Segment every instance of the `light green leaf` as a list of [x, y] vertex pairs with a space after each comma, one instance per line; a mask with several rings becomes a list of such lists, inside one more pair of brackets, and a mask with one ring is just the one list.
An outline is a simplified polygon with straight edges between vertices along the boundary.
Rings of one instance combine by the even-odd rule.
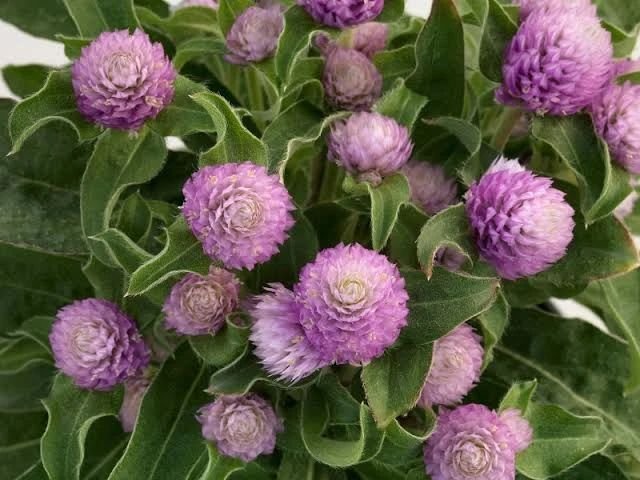
[[133, 10], [133, 0], [63, 0], [66, 7], [77, 28], [80, 35], [87, 37], [95, 37], [105, 31], [110, 31], [122, 29], [133, 29], [140, 26]]
[[50, 67], [36, 64], [29, 64], [27, 65], [8, 65], [2, 69], [2, 74], [6, 84], [13, 93], [18, 96], [23, 98], [33, 94], [42, 88], [49, 74]]
[[276, 71], [278, 76], [283, 82], [288, 83], [292, 66], [297, 55], [308, 48], [312, 33], [320, 28], [313, 20], [312, 17], [301, 7], [296, 5], [289, 8], [285, 13], [285, 27], [280, 39], [275, 58]]
[[499, 411], [502, 412], [508, 409], [518, 409], [522, 415], [526, 415], [532, 402], [532, 400], [537, 388], [537, 381], [533, 380], [534, 381], [520, 382], [513, 384], [500, 403]]
[[180, 71], [184, 65], [193, 60], [210, 57], [222, 56], [226, 51], [225, 43], [222, 39], [207, 37], [200, 38], [192, 38], [178, 45], [176, 53], [173, 59], [173, 63], [176, 69]]
[[504, 52], [508, 44], [517, 31], [517, 26], [507, 13], [501, 4], [496, 0], [478, 0], [477, 10], [481, 15], [485, 10], [483, 24], [483, 33], [481, 42], [479, 62], [482, 73], [489, 79], [499, 84], [502, 79], [502, 68]]
[[51, 0], [43, 3], [41, 0], [27, 0], [23, 1], [3, 1], [0, 5], [0, 18], [5, 21], [30, 34], [54, 40], [57, 34], [63, 32], [67, 34], [72, 35], [76, 33], [76, 28], [65, 7], [62, 0]]
[[394, 83], [393, 89], [389, 91], [375, 104], [374, 108], [377, 112], [394, 119], [411, 131], [421, 112], [428, 101], [425, 96], [413, 92], [406, 87], [403, 80], [399, 80]]
[[483, 369], [485, 369], [493, 359], [493, 350], [500, 340], [509, 323], [510, 311], [510, 306], [504, 295], [500, 293], [495, 303], [490, 309], [478, 316], [478, 320], [482, 329], [484, 340], [484, 353]]
[[157, 32], [163, 36], [168, 36], [177, 45], [188, 40], [207, 35], [220, 35], [220, 30], [217, 21], [217, 12], [211, 8], [203, 7], [180, 8], [173, 11], [169, 17], [163, 17], [154, 12], [150, 9], [142, 6], [136, 6], [136, 13], [141, 23], [144, 27], [146, 31]]
[[209, 458], [207, 466], [200, 478], [200, 480], [225, 480], [229, 478], [232, 473], [244, 469], [245, 463], [240, 460], [221, 455], [213, 445], [208, 444], [207, 447]]
[[125, 272], [131, 274], [143, 264], [152, 259], [152, 255], [141, 248], [132, 240], [120, 230], [114, 228], [110, 228], [100, 233], [89, 238], [101, 242], [104, 247], [104, 251], [109, 255], [110, 265], [116, 265], [121, 268]]
[[636, 25], [640, 23], [640, 5], [634, 2], [628, 2], [624, 0], [596, 0], [599, 14], [605, 19], [627, 31], [632, 31]]
[[250, 332], [249, 327], [243, 323], [247, 320], [238, 316], [232, 315], [227, 318], [225, 326], [214, 335], [206, 335], [190, 337], [189, 341], [193, 350], [196, 352], [205, 363], [218, 367], [223, 367], [231, 362], [245, 351]]
[[[437, 422], [437, 416], [433, 410], [420, 408], [413, 411], [408, 418], [402, 419], [402, 424], [396, 418], [385, 430], [385, 440], [382, 448], [375, 460], [382, 463], [396, 466], [403, 468], [418, 457], [422, 457], [424, 445], [427, 438], [432, 434]], [[403, 424], [411, 425], [410, 430], [404, 427]]]
[[386, 178], [380, 184], [375, 187], [368, 183], [366, 185], [371, 201], [371, 231], [373, 248], [378, 251], [385, 247], [398, 218], [400, 208], [404, 204], [409, 201], [411, 196], [409, 184], [405, 176], [401, 174], [396, 174]]

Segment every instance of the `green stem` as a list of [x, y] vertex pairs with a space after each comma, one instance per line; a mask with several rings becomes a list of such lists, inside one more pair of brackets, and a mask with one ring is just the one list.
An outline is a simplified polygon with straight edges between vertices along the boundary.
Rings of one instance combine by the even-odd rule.
[[491, 143], [494, 148], [499, 151], [503, 151], [510, 137], [513, 130], [523, 113], [521, 109], [516, 108], [506, 107], [501, 116], [500, 123], [495, 133]]
[[252, 111], [264, 111], [264, 103], [262, 85], [259, 77], [259, 73], [249, 66], [245, 68], [245, 76], [247, 84], [249, 96], [249, 106]]

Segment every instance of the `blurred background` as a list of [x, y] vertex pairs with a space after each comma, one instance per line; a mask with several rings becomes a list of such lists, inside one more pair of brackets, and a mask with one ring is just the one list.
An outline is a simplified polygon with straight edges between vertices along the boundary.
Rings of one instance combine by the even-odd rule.
[[[11, 65], [18, 65], [36, 63], [54, 66], [63, 65], [66, 61], [62, 44], [33, 37], [4, 22], [0, 21], [0, 66]], [[407, 11], [414, 15], [427, 17], [430, 9], [431, 0], [406, 0]], [[0, 77], [0, 97], [12, 96]], [[180, 0], [168, 0], [168, 4], [178, 4]], [[6, 1], [21, 1], [19, 0], [2, 0]]]

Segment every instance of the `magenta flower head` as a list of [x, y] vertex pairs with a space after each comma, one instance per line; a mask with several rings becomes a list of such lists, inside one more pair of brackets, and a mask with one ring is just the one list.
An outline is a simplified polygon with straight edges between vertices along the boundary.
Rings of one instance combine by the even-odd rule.
[[367, 180], [374, 184], [379, 183], [382, 177], [390, 175], [401, 169], [410, 157], [413, 149], [413, 144], [408, 130], [393, 119], [377, 113], [361, 112], [352, 115], [345, 120], [339, 120], [333, 123], [328, 138], [329, 159], [344, 167], [350, 173], [358, 176], [363, 180]]
[[276, 435], [283, 430], [283, 423], [276, 415], [271, 405], [261, 397], [252, 393], [243, 396], [239, 395], [220, 396], [213, 402], [201, 408], [198, 413], [198, 419], [202, 426], [202, 434], [204, 438], [214, 443], [218, 449], [223, 455], [239, 459], [248, 462], [252, 461], [260, 455], [273, 453], [276, 441]]
[[553, 188], [551, 179], [537, 176], [520, 165], [517, 161], [499, 158], [479, 181], [472, 185], [466, 195], [466, 209], [480, 255], [493, 266], [502, 277], [511, 280], [534, 275], [548, 268], [563, 257], [573, 237], [574, 222], [573, 218], [574, 210], [565, 200], [565, 193]]
[[192, 231], [202, 244], [205, 252], [214, 259], [220, 260], [228, 268], [239, 269], [244, 268], [251, 269], [257, 264], [265, 262], [278, 252], [280, 247], [288, 237], [286, 232], [294, 225], [294, 220], [290, 212], [294, 210], [294, 205], [286, 189], [280, 181], [277, 175], [269, 175], [264, 167], [247, 162], [241, 164], [235, 163], [203, 167], [188, 180], [183, 188], [184, 197], [183, 214]]
[[316, 22], [332, 27], [343, 28], [363, 23], [374, 19], [381, 13], [384, 6], [384, 0], [298, 0], [298, 4], [304, 7], [307, 12], [311, 15]]
[[520, 15], [523, 20], [530, 15], [532, 12], [542, 10], [549, 11], [560, 8], [567, 9], [578, 9], [579, 14], [587, 11], [591, 12], [593, 9], [593, 4], [591, 0], [515, 0], [514, 3], [520, 6]]
[[178, 8], [195, 7], [193, 6], [212, 8], [210, 9], [217, 10], [219, 7], [218, 0], [183, 0], [178, 6]]
[[102, 33], [88, 46], [82, 49], [81, 56], [74, 63], [71, 69], [73, 87], [79, 112], [90, 121], [106, 127], [127, 130], [138, 130], [146, 120], [156, 117], [174, 98], [174, 82], [177, 74], [171, 62], [166, 55], [160, 43], [152, 43], [147, 34], [138, 29], [132, 35], [126, 30]]
[[618, 77], [634, 73], [640, 72], [640, 60], [623, 59], [616, 61], [615, 66], [615, 71], [616, 77]]
[[574, 8], [559, 8], [534, 10], [522, 23], [518, 31], [507, 47], [503, 67], [503, 83], [496, 93], [497, 100], [504, 104], [520, 106], [537, 114], [572, 115], [587, 107], [611, 80], [613, 73], [613, 49], [610, 35], [601, 25], [594, 6], [585, 10]]
[[426, 408], [434, 405], [450, 405], [459, 403], [479, 380], [483, 361], [484, 351], [481, 344], [481, 339], [469, 325], [463, 324], [444, 337], [435, 342], [431, 366], [427, 380], [421, 394], [419, 403]]
[[[531, 430], [526, 421], [515, 410], [508, 414], [506, 421], [483, 405], [471, 404], [458, 407], [453, 411], [441, 410], [435, 432], [428, 439], [424, 448], [424, 458], [426, 470], [433, 480], [513, 480], [516, 474], [515, 469], [516, 454], [527, 448], [531, 440]], [[518, 415], [518, 419], [511, 415]]]
[[640, 175], [640, 86], [626, 82], [622, 85], [613, 84], [606, 88], [603, 92], [594, 102], [592, 106], [592, 116], [598, 133], [606, 142], [615, 161], [629, 172]]
[[370, 22], [356, 26], [347, 33], [347, 47], [351, 48], [358, 51], [371, 58], [377, 53], [384, 50], [386, 46], [388, 37], [388, 27], [386, 24], [377, 22]]
[[405, 289], [405, 283], [396, 266], [384, 256], [357, 244], [343, 245], [321, 251], [313, 262], [305, 266], [300, 275], [300, 279], [294, 290], [301, 309], [300, 318], [306, 336], [309, 341], [327, 362], [348, 363], [356, 365], [365, 364], [382, 354], [384, 350], [395, 342], [401, 330], [407, 323], [408, 310], [407, 305], [408, 295]]
[[148, 375], [140, 375], [126, 381], [124, 385], [124, 395], [122, 404], [118, 416], [124, 431], [128, 433], [132, 432], [135, 426], [139, 414], [139, 410], [144, 396], [150, 384], [151, 380]]
[[56, 366], [64, 373], [73, 379], [75, 384], [82, 388], [106, 391], [135, 375], [148, 365], [150, 354], [133, 320], [111, 302], [99, 299], [84, 299], [63, 307], [58, 312], [49, 337]]
[[254, 352], [268, 372], [279, 379], [294, 382], [306, 377], [315, 371], [329, 364], [316, 350], [307, 338], [300, 322], [300, 308], [293, 293], [280, 284], [273, 284], [268, 287], [266, 293], [258, 297], [258, 301], [252, 311], [253, 321], [250, 338], [255, 347]]
[[284, 16], [278, 4], [268, 8], [263, 8], [256, 6], [249, 7], [240, 15], [236, 19], [226, 37], [226, 44], [229, 52], [224, 58], [229, 62], [242, 65], [261, 61], [272, 56], [276, 50], [279, 38], [284, 28]]
[[179, 333], [185, 335], [199, 335], [214, 334], [222, 328], [225, 323], [226, 317], [237, 308], [240, 289], [240, 282], [234, 274], [221, 268], [211, 267], [209, 272], [206, 276], [190, 273], [174, 285], [163, 307], [167, 329], [174, 329]]
[[455, 179], [447, 176], [442, 166], [433, 164], [423, 161], [411, 160], [401, 169], [408, 179], [411, 189], [411, 193], [413, 202], [422, 207], [427, 214], [434, 215], [447, 207], [456, 203], [457, 197], [457, 187]]

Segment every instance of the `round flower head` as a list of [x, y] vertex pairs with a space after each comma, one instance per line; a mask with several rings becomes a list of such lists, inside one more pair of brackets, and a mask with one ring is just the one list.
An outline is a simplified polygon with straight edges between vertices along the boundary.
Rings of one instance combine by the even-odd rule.
[[527, 420], [523, 418], [520, 411], [514, 408], [511, 408], [504, 411], [499, 414], [500, 419], [507, 425], [512, 435], [513, 447], [517, 453], [526, 450], [533, 440], [533, 431]]
[[138, 29], [132, 35], [126, 30], [102, 33], [88, 46], [82, 49], [81, 57], [75, 61], [71, 69], [73, 87], [79, 112], [89, 120], [105, 127], [128, 130], [138, 130], [146, 120], [157, 116], [173, 99], [176, 71], [164, 51], [161, 43], [152, 43], [147, 34]]
[[183, 0], [178, 6], [178, 8], [195, 7], [193, 6], [212, 8], [210, 9], [217, 10], [219, 7], [218, 0]]
[[276, 415], [271, 405], [261, 397], [252, 393], [243, 396], [237, 395], [220, 396], [213, 402], [201, 408], [198, 413], [198, 419], [202, 426], [202, 434], [204, 438], [214, 443], [219, 451], [226, 456], [240, 459], [246, 462], [252, 461], [260, 455], [273, 453], [276, 441], [276, 435], [283, 430], [282, 422]]
[[[471, 404], [458, 407], [451, 411], [443, 410], [439, 416], [436, 429], [424, 446], [424, 458], [426, 470], [433, 480], [513, 480], [516, 474], [515, 469], [516, 453], [526, 447], [521, 431], [513, 432], [510, 427], [513, 419], [506, 422], [498, 415], [483, 405]], [[523, 422], [520, 427], [527, 422], [523, 419], [519, 419]]]
[[547, 9], [534, 10], [524, 21], [507, 48], [503, 68], [503, 83], [496, 93], [497, 100], [505, 104], [517, 105], [538, 114], [571, 115], [588, 106], [613, 77], [613, 49], [610, 35], [601, 25], [593, 7], [583, 11], [576, 9]]
[[640, 86], [626, 82], [622, 85], [613, 84], [606, 88], [601, 95], [597, 98], [592, 106], [592, 114], [597, 132], [606, 142], [614, 160], [626, 170], [635, 174], [640, 174]]
[[126, 381], [124, 385], [124, 395], [122, 404], [119, 413], [119, 417], [123, 430], [128, 433], [132, 432], [138, 417], [140, 407], [144, 396], [150, 384], [150, 378], [145, 375], [140, 375]]
[[323, 36], [319, 36], [316, 43], [325, 54], [325, 63], [322, 81], [325, 92], [325, 97], [327, 101], [333, 108], [354, 111], [369, 110], [380, 96], [382, 91], [382, 76], [370, 59], [364, 54], [356, 50], [332, 44], [326, 48], [322, 48], [322, 40]]
[[377, 22], [370, 22], [356, 26], [347, 33], [347, 47], [351, 48], [358, 51], [371, 58], [377, 53], [384, 50], [386, 46], [388, 35], [388, 27], [386, 24]]
[[431, 366], [427, 380], [421, 394], [420, 404], [425, 407], [429, 407], [433, 405], [452, 405], [460, 402], [479, 380], [484, 354], [480, 338], [469, 325], [463, 324], [444, 337], [435, 342]]
[[437, 252], [435, 258], [435, 263], [440, 266], [452, 272], [459, 271], [467, 261], [467, 257], [456, 248], [452, 247], [441, 247]]
[[640, 60], [623, 59], [616, 61], [615, 66], [615, 76], [618, 77], [634, 73], [640, 73]]
[[229, 52], [224, 58], [229, 62], [242, 65], [261, 61], [272, 56], [276, 49], [280, 35], [284, 28], [284, 18], [280, 7], [276, 5], [268, 8], [263, 8], [256, 6], [249, 7], [240, 15], [236, 19], [226, 37], [226, 44]]
[[174, 329], [179, 333], [185, 335], [197, 335], [214, 334], [222, 328], [228, 315], [237, 308], [240, 288], [240, 283], [234, 274], [223, 269], [212, 267], [206, 276], [190, 273], [173, 286], [172, 290], [163, 307], [167, 328]]
[[150, 354], [140, 335], [134, 322], [113, 303], [99, 299], [84, 299], [59, 309], [49, 337], [56, 365], [61, 371], [73, 379], [76, 385], [82, 388], [97, 390], [107, 390], [135, 375], [148, 365]]
[[413, 147], [408, 130], [393, 119], [377, 113], [361, 112], [351, 115], [347, 120], [338, 120], [332, 124], [328, 140], [329, 158], [343, 167], [349, 172], [374, 183], [379, 183], [382, 177], [395, 173], [406, 163], [411, 155]]
[[287, 231], [294, 225], [294, 220], [290, 212], [294, 210], [294, 205], [286, 189], [275, 175], [269, 175], [264, 167], [247, 162], [241, 164], [233, 163], [214, 166], [206, 166], [194, 174], [186, 183], [183, 189], [185, 200], [183, 207], [183, 214], [193, 233], [202, 242], [204, 251], [211, 257], [222, 261], [227, 268], [243, 268], [252, 269], [256, 264], [265, 262], [279, 251], [279, 247], [287, 238]]
[[578, 13], [591, 12], [593, 9], [593, 4], [591, 0], [515, 0], [514, 3], [520, 6], [520, 15], [523, 20], [533, 12], [539, 10], [551, 11], [560, 8], [568, 10], [577, 9]]
[[369, 21], [377, 17], [381, 13], [384, 6], [384, 0], [298, 0], [298, 4], [304, 7], [307, 12], [313, 17], [316, 22], [333, 27], [342, 28], [359, 24]]
[[252, 310], [253, 323], [251, 329], [250, 339], [255, 346], [254, 352], [269, 373], [282, 380], [295, 382], [328, 365], [307, 339], [300, 321], [300, 309], [292, 292], [279, 284], [273, 284], [268, 287], [266, 293], [258, 297], [258, 301]]
[[442, 166], [429, 163], [423, 161], [411, 160], [401, 169], [408, 179], [411, 189], [411, 193], [413, 202], [422, 207], [427, 214], [434, 215], [447, 207], [456, 203], [457, 197], [457, 187], [455, 179], [447, 176]]
[[321, 251], [314, 261], [303, 268], [295, 293], [301, 308], [300, 319], [308, 340], [327, 362], [364, 364], [381, 355], [385, 349], [395, 342], [401, 330], [407, 323], [408, 310], [407, 305], [408, 298], [404, 280], [395, 266], [385, 256], [356, 244], [346, 246], [342, 245]]
[[481, 179], [470, 187], [466, 197], [466, 209], [480, 254], [493, 266], [502, 277], [511, 280], [534, 275], [548, 268], [563, 257], [572, 238], [575, 224], [572, 218], [574, 211], [564, 198], [565, 194], [553, 187], [551, 179], [537, 176], [520, 165], [517, 161], [500, 158]]

